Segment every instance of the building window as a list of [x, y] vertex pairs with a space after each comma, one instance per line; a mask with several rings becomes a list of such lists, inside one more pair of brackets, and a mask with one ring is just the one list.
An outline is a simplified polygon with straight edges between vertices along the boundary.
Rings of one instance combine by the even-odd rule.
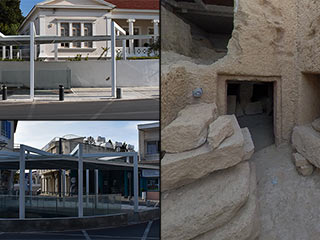
[[[85, 23], [84, 26], [84, 36], [93, 36], [92, 25], [92, 23]], [[84, 47], [88, 48], [92, 48], [93, 47], [93, 43], [91, 42], [84, 42]]]
[[148, 155], [151, 154], [149, 155], [154, 154], [158, 154], [159, 152], [159, 142], [157, 141], [148, 141], [147, 144], [147, 153]]
[[[81, 36], [81, 24], [79, 23], [73, 23], [72, 26], [72, 36]], [[81, 42], [74, 42], [73, 45], [74, 48], [80, 48], [81, 46]]]
[[[69, 23], [61, 23], [61, 36], [70, 36], [69, 31]], [[69, 43], [61, 43], [61, 47], [68, 48], [69, 48]]]
[[1, 121], [1, 135], [9, 139], [11, 139], [11, 122], [7, 121]]
[[153, 179], [152, 177], [152, 179], [148, 179], [147, 182], [147, 190], [150, 191], [159, 191], [159, 179], [157, 178]]

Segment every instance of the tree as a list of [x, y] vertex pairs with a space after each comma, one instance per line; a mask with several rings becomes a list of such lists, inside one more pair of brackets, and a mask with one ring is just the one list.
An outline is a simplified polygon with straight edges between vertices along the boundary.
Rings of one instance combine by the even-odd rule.
[[18, 29], [21, 23], [23, 22], [24, 18], [21, 11], [20, 6], [20, 0], [0, 0], [0, 32], [1, 32], [6, 35], [15, 35], [18, 33]]

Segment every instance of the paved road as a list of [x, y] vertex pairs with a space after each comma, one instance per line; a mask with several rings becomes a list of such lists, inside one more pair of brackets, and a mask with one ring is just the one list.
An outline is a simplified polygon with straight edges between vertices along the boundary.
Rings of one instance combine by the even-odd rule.
[[21, 240], [29, 240], [27, 239], [38, 240], [42, 239], [49, 240], [67, 240], [71, 239], [84, 240], [102, 240], [106, 239], [121, 240], [156, 240], [160, 239], [160, 220], [156, 220], [145, 223], [116, 228], [97, 229], [91, 230], [84, 230], [64, 232], [30, 233], [0, 233], [0, 239]]
[[114, 100], [91, 102], [69, 102], [35, 103], [24, 103], [6, 104], [0, 103], [0, 119], [16, 119], [21, 120], [30, 119], [34, 120], [38, 119], [45, 120], [90, 120], [100, 119], [105, 120], [159, 120], [159, 99], [143, 99], [141, 100]]

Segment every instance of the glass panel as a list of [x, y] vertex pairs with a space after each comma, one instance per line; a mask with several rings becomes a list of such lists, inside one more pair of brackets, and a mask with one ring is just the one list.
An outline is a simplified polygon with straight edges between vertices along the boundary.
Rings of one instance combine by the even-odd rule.
[[[85, 23], [84, 26], [84, 36], [91, 36], [93, 35], [92, 28], [92, 23]], [[84, 47], [91, 48], [92, 48], [93, 44], [92, 46], [92, 42], [85, 42], [84, 45]]]
[[158, 142], [156, 141], [151, 141], [147, 142], [147, 154], [155, 154], [159, 153], [158, 148]]
[[[73, 23], [72, 26], [72, 30], [73, 36], [81, 36], [81, 27], [80, 23]], [[81, 42], [74, 42], [73, 44], [73, 48], [74, 47], [80, 48], [81, 46]]]
[[[69, 36], [69, 23], [61, 23], [60, 28], [61, 32], [61, 36]], [[69, 47], [69, 43], [61, 43], [61, 47], [65, 47], [67, 48]]]

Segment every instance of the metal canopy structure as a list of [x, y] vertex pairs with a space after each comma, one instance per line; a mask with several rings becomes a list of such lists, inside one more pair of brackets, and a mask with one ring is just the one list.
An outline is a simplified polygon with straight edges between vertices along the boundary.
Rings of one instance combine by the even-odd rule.
[[111, 97], [114, 98], [116, 97], [117, 82], [116, 81], [116, 40], [121, 40], [123, 49], [123, 58], [126, 59], [126, 40], [143, 39], [151, 39], [157, 37], [157, 35], [126, 35], [126, 31], [113, 21], [111, 21], [111, 35], [80, 36], [42, 36], [36, 35], [36, 32], [34, 22], [30, 22], [30, 27], [29, 29], [30, 35], [16, 35], [6, 36], [0, 32], [0, 46], [6, 47], [6, 45], [15, 46], [30, 45], [30, 99], [34, 101], [34, 71], [35, 49], [35, 45], [44, 44], [55, 44], [69, 42], [73, 43], [74, 42], [101, 41], [111, 41], [111, 84], [112, 86]]
[[[89, 169], [95, 169], [95, 193], [98, 197], [98, 169], [102, 170], [105, 169], [117, 169], [122, 168], [133, 169], [134, 197], [134, 210], [136, 213], [139, 209], [138, 204], [138, 158], [137, 152], [111, 152], [91, 154], [83, 154], [83, 144], [79, 144], [70, 154], [53, 154], [25, 145], [20, 145], [20, 152], [0, 152], [0, 169], [12, 169], [19, 170], [20, 173], [24, 173], [26, 169], [32, 170], [30, 169], [78, 169], [78, 217], [83, 217], [83, 175], [84, 169], [87, 169], [86, 173], [87, 175]], [[19, 219], [25, 219], [25, 191], [26, 189], [25, 174], [20, 174], [19, 179]], [[129, 157], [133, 157], [133, 164], [113, 162], [113, 160], [121, 158], [127, 158]], [[152, 169], [158, 169], [158, 166], [149, 166], [143, 165], [139, 168]]]

